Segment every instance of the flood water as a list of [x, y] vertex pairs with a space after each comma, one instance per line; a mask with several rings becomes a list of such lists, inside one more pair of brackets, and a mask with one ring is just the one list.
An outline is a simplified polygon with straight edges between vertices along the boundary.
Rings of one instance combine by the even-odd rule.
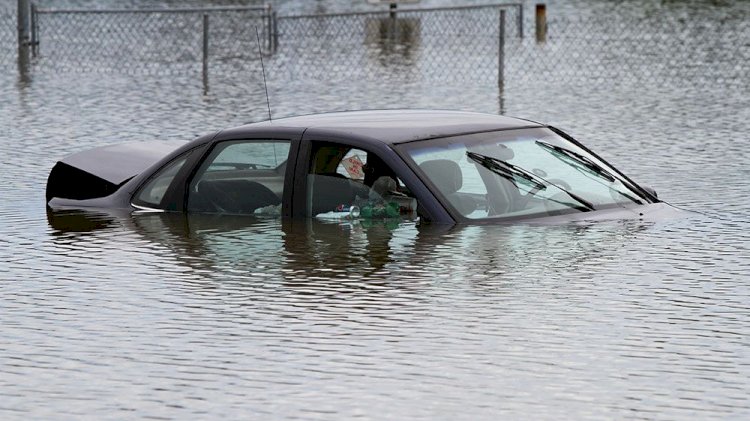
[[[746, 40], [728, 55], [736, 58], [725, 81], [668, 79], [657, 82], [557, 83], [553, 80], [509, 82], [503, 97], [504, 113], [555, 124], [575, 136], [634, 179], [655, 188], [662, 199], [685, 211], [682, 217], [656, 221], [617, 221], [546, 226], [521, 225], [446, 228], [382, 223], [369, 226], [173, 215], [47, 214], [44, 203], [45, 178], [57, 159], [73, 152], [121, 141], [190, 139], [213, 130], [267, 118], [265, 98], [256, 78], [216, 81], [206, 96], [196, 74], [159, 75], [34, 72], [30, 82], [20, 82], [13, 66], [5, 66], [0, 81], [0, 371], [0, 419], [256, 418], [261, 419], [639, 419], [745, 419], [750, 417], [750, 134], [749, 45]], [[376, 81], [270, 82], [274, 114], [286, 115], [351, 108], [432, 107], [498, 112], [498, 96], [491, 86], [382, 86]], [[715, 12], [746, 13], [744, 3], [693, 2], [667, 12], [709, 21]], [[549, 8], [568, 15], [606, 13], [600, 2], [551, 3]], [[306, 2], [279, 2], [279, 11], [310, 12]], [[340, 3], [324, 0], [315, 5], [334, 12]], [[622, 12], [641, 13], [636, 5]]]

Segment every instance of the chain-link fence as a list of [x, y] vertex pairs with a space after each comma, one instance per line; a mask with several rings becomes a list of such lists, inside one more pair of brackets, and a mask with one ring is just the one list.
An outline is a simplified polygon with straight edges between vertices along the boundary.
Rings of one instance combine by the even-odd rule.
[[[366, 77], [380, 80], [421, 78], [431, 80], [492, 82], [497, 81], [501, 10], [505, 13], [505, 32], [517, 38], [520, 33], [521, 7], [512, 4], [507, 6], [449, 8], [422, 10], [400, 10], [392, 15], [387, 12], [300, 16], [274, 19], [267, 10], [181, 11], [168, 10], [136, 11], [38, 11], [34, 26], [39, 46], [35, 49], [34, 69], [40, 71], [115, 72], [170, 74], [200, 72], [203, 55], [203, 41], [206, 36], [210, 73], [215, 76], [258, 75], [258, 29], [262, 50], [267, 53], [268, 73], [275, 78], [349, 79]], [[208, 34], [203, 33], [203, 15], [209, 15]]]
[[[238, 80], [260, 78], [257, 29], [269, 76], [277, 82], [305, 79], [330, 83], [364, 80], [407, 82], [418, 80], [438, 86], [445, 83], [497, 86], [498, 77], [504, 78], [505, 86], [538, 83], [573, 84], [671, 83], [749, 85], [747, 65], [750, 59], [750, 15], [741, 11], [728, 14], [704, 15], [697, 19], [659, 12], [643, 16], [613, 14], [606, 18], [569, 19], [559, 18], [549, 20], [547, 41], [538, 42], [529, 29], [521, 27], [523, 8], [517, 4], [412, 10], [399, 8], [396, 12], [355, 13], [281, 17], [274, 19], [268, 8], [229, 8], [206, 10], [54, 11], [39, 11], [35, 20], [37, 47], [31, 71], [114, 72], [201, 75], [202, 59], [206, 57], [211, 77]], [[0, 8], [0, 62], [4, 66], [14, 63], [16, 51], [15, 10]]]
[[[88, 11], [73, 10], [67, 11], [49, 11], [41, 10], [37, 12], [32, 37], [39, 41], [35, 51], [35, 69], [43, 70], [87, 72], [115, 72], [170, 74], [200, 71], [205, 53], [220, 63], [238, 66], [258, 58], [256, 32], [268, 34], [269, 14], [266, 8], [214, 8], [208, 9], [109, 11], [104, 10]], [[262, 41], [267, 49], [268, 39], [267, 34]], [[204, 52], [204, 37], [208, 41]]]
[[[269, 60], [269, 70], [275, 76], [321, 80], [341, 79], [346, 80], [370, 79], [410, 81], [416, 79], [449, 82], [461, 81], [495, 83], [498, 78], [499, 49], [502, 43], [500, 31], [504, 24], [507, 37], [519, 37], [519, 8], [495, 6], [420, 10], [400, 10], [393, 14], [389, 12], [302, 16], [278, 18], [278, 45], [275, 53]], [[505, 20], [501, 23], [501, 14]]]
[[510, 83], [551, 82], [561, 84], [595, 83], [656, 85], [667, 83], [674, 85], [685, 84], [695, 85], [722, 84], [747, 86], [750, 82], [750, 16], [742, 13], [694, 19], [665, 14], [659, 14], [637, 18], [612, 17], [591, 19], [559, 19], [550, 21], [547, 41], [539, 44], [532, 37], [521, 40], [509, 39], [506, 43], [506, 72]]
[[16, 10], [11, 8], [6, 5], [0, 5], [0, 68], [6, 71], [12, 67], [16, 60], [17, 52], [17, 41], [16, 14]]

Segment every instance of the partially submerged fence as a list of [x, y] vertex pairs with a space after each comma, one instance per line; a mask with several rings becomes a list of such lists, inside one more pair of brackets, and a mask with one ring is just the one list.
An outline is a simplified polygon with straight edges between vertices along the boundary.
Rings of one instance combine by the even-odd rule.
[[16, 42], [17, 34], [15, 10], [6, 7], [0, 6], [0, 69], [6, 67], [10, 67], [16, 62], [17, 54], [17, 44]]
[[274, 55], [269, 58], [270, 67], [279, 75], [324, 80], [333, 76], [350, 80], [366, 78], [387, 81], [395, 79], [443, 81], [452, 82], [456, 81], [489, 83], [502, 81], [504, 77], [502, 70], [502, 55], [505, 38], [523, 36], [522, 13], [518, 4], [503, 5], [422, 9], [411, 9], [392, 11], [284, 17], [278, 19], [278, 45]]
[[149, 71], [171, 73], [197, 70], [208, 58], [209, 46], [214, 57], [237, 64], [244, 61], [257, 59], [256, 27], [265, 35], [261, 41], [267, 51], [270, 47], [270, 28], [273, 11], [269, 6], [118, 10], [111, 9], [81, 10], [38, 9], [32, 5], [30, 35], [32, 56], [37, 58], [34, 65], [42, 68], [46, 67], [64, 71], [105, 71], [132, 72]]
[[529, 38], [521, 40], [509, 39], [506, 45], [506, 72], [514, 83], [549, 82], [560, 84], [584, 84], [601, 83], [605, 85], [635, 84], [657, 86], [664, 83], [698, 86], [710, 84], [722, 84], [747, 88], [750, 83], [750, 15], [743, 12], [727, 12], [719, 9], [712, 14], [707, 13], [698, 18], [662, 13], [625, 17], [616, 15], [583, 19], [550, 19], [547, 40], [541, 44]]
[[277, 17], [271, 6], [179, 9], [113, 10], [61, 10], [30, 8], [29, 26], [30, 64], [28, 70], [181, 74], [197, 71], [220, 75], [233, 74], [246, 76], [256, 73], [259, 48], [267, 58], [269, 71], [275, 77], [326, 79], [362, 77], [388, 79], [395, 75], [440, 80], [495, 82], [502, 80], [502, 52], [503, 34], [519, 38], [523, 36], [523, 7], [517, 3], [486, 6], [422, 9], [403, 9], [379, 12]]
[[[260, 79], [259, 46], [265, 56], [267, 70], [274, 81], [306, 79], [331, 83], [367, 79], [407, 83], [417, 80], [437, 85], [447, 83], [493, 86], [523, 85], [528, 83], [583, 84], [659, 83], [681, 81], [687, 84], [716, 83], [745, 87], [749, 85], [747, 65], [750, 60], [750, 16], [742, 12], [705, 14], [698, 19], [682, 18], [657, 13], [638, 17], [613, 14], [606, 18], [584, 19], [551, 18], [548, 24], [537, 25], [538, 31], [524, 30], [524, 22], [535, 21], [533, 12], [525, 14], [521, 3], [451, 8], [386, 10], [378, 12], [277, 17], [269, 6], [155, 10], [35, 10], [31, 13], [29, 43], [33, 56], [25, 71], [129, 72], [168, 75], [214, 75], [239, 80]], [[8, 63], [17, 52], [9, 41], [14, 38], [14, 25], [0, 25], [0, 62]], [[10, 14], [0, 8], [0, 16], [10, 20]]]

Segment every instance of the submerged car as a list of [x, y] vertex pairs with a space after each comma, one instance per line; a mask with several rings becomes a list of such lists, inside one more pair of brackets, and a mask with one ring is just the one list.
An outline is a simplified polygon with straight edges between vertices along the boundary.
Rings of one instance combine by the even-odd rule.
[[572, 138], [554, 127], [526, 120], [480, 113], [428, 110], [384, 110], [343, 112], [284, 118], [215, 132], [187, 143], [134, 143], [100, 147], [71, 155], [55, 164], [48, 178], [46, 197], [50, 209], [115, 208], [146, 212], [216, 213], [294, 218], [405, 218], [427, 223], [454, 224], [507, 222], [525, 220], [554, 222], [576, 220], [639, 218], [660, 215], [672, 208], [659, 200], [653, 190], [639, 185]]

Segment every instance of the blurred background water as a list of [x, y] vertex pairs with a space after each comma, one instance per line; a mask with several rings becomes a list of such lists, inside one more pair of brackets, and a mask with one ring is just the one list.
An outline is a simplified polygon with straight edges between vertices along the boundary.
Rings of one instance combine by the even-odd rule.
[[[44, 204], [45, 177], [56, 160], [72, 152], [122, 141], [189, 139], [216, 129], [266, 119], [266, 102], [257, 74], [217, 75], [205, 95], [199, 73], [32, 71], [31, 80], [20, 81], [13, 61], [5, 61], [0, 82], [0, 304], [0, 415], [3, 419], [86, 418], [461, 419], [536, 418], [541, 419], [680, 418], [741, 419], [750, 417], [750, 229], [748, 133], [750, 129], [749, 40], [723, 44], [723, 29], [662, 39], [664, 43], [698, 45], [693, 62], [675, 61], [669, 54], [651, 58], [665, 70], [655, 79], [572, 78], [570, 68], [541, 78], [509, 78], [502, 95], [487, 81], [361, 80], [290, 78], [268, 80], [274, 116], [356, 108], [429, 107], [499, 112], [546, 122], [563, 128], [638, 181], [654, 187], [665, 201], [690, 212], [681, 218], [653, 222], [627, 221], [575, 225], [426, 228], [407, 224], [363, 226], [174, 215], [47, 215]], [[601, 23], [614, 15], [630, 22], [653, 14], [712, 28], [732, 16], [746, 23], [748, 2], [720, 1], [617, 2], [582, 0], [548, 3], [551, 42], [570, 19]], [[372, 9], [364, 2], [286, 0], [273, 3], [280, 14], [325, 13]], [[106, 1], [68, 1], [54, 6], [114, 7]], [[117, 3], [117, 7], [174, 6], [179, 3], [133, 1]], [[562, 58], [570, 55], [563, 41], [548, 43]], [[419, 6], [456, 5], [451, 1], [423, 0]], [[673, 68], [696, 67], [685, 77]], [[625, 32], [617, 39], [644, 35]]]

